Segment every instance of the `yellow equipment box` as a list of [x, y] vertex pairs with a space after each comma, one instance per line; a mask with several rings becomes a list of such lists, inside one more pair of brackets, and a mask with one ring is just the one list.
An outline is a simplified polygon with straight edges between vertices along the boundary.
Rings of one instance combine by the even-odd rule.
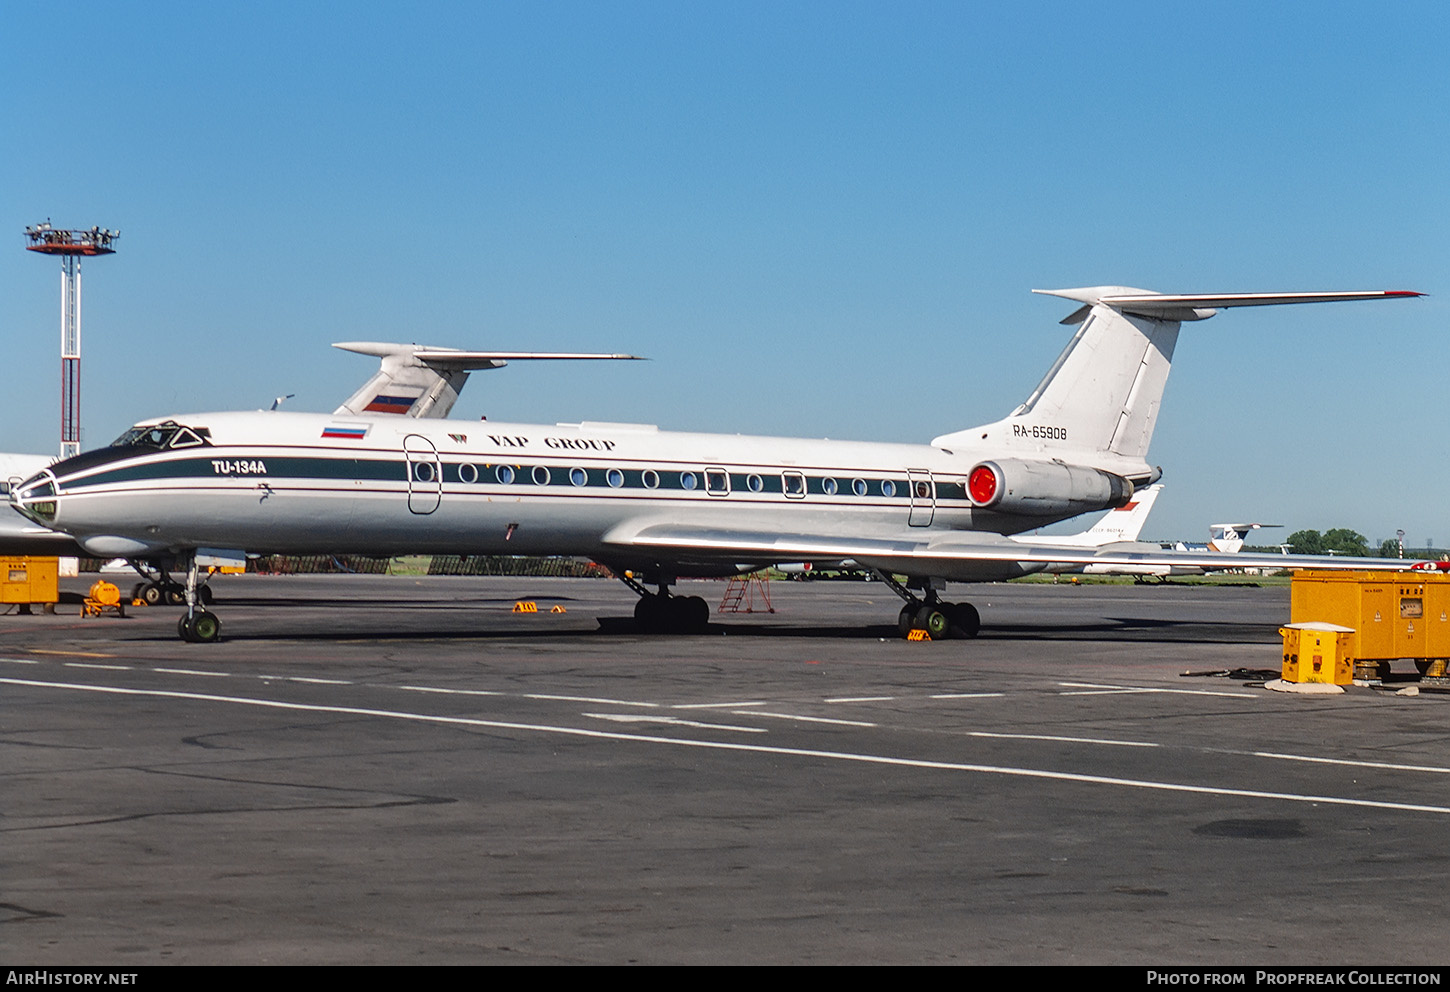
[[1353, 680], [1353, 662], [1352, 647], [1355, 631], [1335, 624], [1320, 622], [1290, 623], [1279, 630], [1283, 638], [1282, 679], [1287, 682], [1349, 685]]
[[1351, 652], [1360, 661], [1387, 661], [1401, 658], [1414, 659], [1423, 673], [1433, 659], [1450, 658], [1450, 573], [1409, 571], [1397, 572], [1308, 570], [1296, 572], [1291, 585], [1291, 623], [1321, 621], [1354, 628], [1355, 634]]
[[59, 559], [52, 557], [0, 557], [0, 604], [58, 603], [58, 585]]

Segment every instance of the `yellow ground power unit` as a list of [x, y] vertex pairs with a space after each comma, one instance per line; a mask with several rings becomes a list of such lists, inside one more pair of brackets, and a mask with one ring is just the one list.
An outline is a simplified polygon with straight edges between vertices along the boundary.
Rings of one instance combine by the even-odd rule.
[[1306, 683], [1351, 684], [1354, 676], [1352, 647], [1355, 630], [1326, 622], [1311, 621], [1302, 623], [1292, 623], [1279, 629], [1283, 639], [1282, 679], [1287, 682]]
[[52, 557], [2, 557], [0, 561], [0, 604], [54, 604], [58, 602], [58, 583], [59, 559]]
[[1392, 660], [1409, 659], [1423, 675], [1435, 661], [1450, 658], [1450, 574], [1439, 572], [1399, 572], [1307, 570], [1295, 573], [1291, 587], [1291, 623], [1318, 621], [1354, 628], [1355, 634], [1351, 651], [1362, 677], [1384, 677]]

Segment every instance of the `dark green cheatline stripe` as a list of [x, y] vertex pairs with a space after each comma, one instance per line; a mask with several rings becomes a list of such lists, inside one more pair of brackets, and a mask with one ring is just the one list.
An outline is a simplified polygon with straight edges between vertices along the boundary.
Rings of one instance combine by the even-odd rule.
[[[73, 492], [125, 483], [191, 479], [254, 479], [260, 482], [298, 480], [346, 480], [407, 482], [408, 462], [403, 459], [274, 456], [254, 458], [217, 458], [205, 457], [144, 461], [61, 481], [66, 490]], [[665, 491], [706, 493], [706, 470], [667, 470], [587, 468], [585, 486], [575, 486], [571, 477], [574, 466], [555, 464], [540, 466], [504, 462], [444, 463], [444, 483], [465, 486], [500, 486], [496, 473], [499, 464], [509, 465], [515, 473], [509, 488], [537, 489], [544, 488]], [[902, 477], [864, 477], [842, 475], [805, 477], [806, 496], [831, 496], [838, 498], [886, 498], [907, 501], [910, 497], [909, 481]], [[732, 472], [728, 473], [732, 495], [780, 495], [786, 490], [781, 472]], [[962, 483], [937, 480], [935, 484], [937, 500], [966, 500], [966, 491]], [[542, 485], [533, 479], [534, 468], [548, 469], [549, 481]], [[623, 485], [609, 485], [610, 471], [619, 471]], [[853, 488], [858, 480], [865, 482], [865, 492], [858, 495]], [[432, 459], [413, 459], [418, 464], [432, 467]], [[828, 493], [828, 481], [835, 484], [835, 494]], [[419, 484], [431, 484], [432, 479], [418, 479]], [[477, 476], [464, 472], [468, 466]], [[751, 486], [758, 479], [759, 489]]]

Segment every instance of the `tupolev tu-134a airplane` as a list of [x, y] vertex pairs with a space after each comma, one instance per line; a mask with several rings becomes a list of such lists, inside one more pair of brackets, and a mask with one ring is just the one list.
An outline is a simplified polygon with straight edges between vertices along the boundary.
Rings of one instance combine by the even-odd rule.
[[1077, 327], [1071, 340], [1028, 399], [1001, 420], [939, 436], [924, 445], [667, 432], [653, 426], [594, 422], [548, 426], [401, 417], [347, 404], [332, 415], [283, 412], [205, 413], [144, 421], [109, 446], [55, 463], [11, 491], [12, 505], [38, 523], [72, 535], [93, 555], [147, 560], [187, 571], [186, 608], [178, 630], [187, 641], [216, 640], [221, 621], [198, 605], [199, 557], [218, 549], [255, 553], [576, 555], [604, 562], [640, 595], [635, 617], [643, 630], [685, 632], [704, 630], [710, 612], [702, 599], [669, 594], [678, 577], [736, 574], [778, 562], [851, 560], [876, 572], [905, 602], [898, 619], [904, 634], [917, 627], [936, 637], [975, 634], [981, 620], [972, 605], [942, 599], [947, 583], [1008, 579], [1058, 563], [1232, 565], [1289, 567], [1388, 567], [1380, 560], [1246, 555], [1020, 543], [1009, 536], [1082, 514], [1123, 505], [1162, 474], [1146, 460], [1181, 322], [1205, 319], [1228, 307], [1415, 297], [1410, 291], [1167, 295], [1118, 286], [1046, 291], [1080, 305], [1063, 323]]

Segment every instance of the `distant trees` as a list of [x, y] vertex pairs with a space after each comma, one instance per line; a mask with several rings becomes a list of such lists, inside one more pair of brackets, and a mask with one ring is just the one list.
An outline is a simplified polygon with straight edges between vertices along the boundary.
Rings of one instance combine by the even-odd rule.
[[[1291, 534], [1286, 542], [1295, 554], [1321, 555], [1333, 553], [1354, 556], [1367, 556], [1369, 552], [1367, 539], [1361, 534], [1346, 528], [1336, 528], [1321, 534], [1315, 530], [1302, 530]], [[1397, 546], [1395, 551], [1388, 553], [1392, 555], [1397, 553]], [[1395, 542], [1386, 542], [1387, 547]], [[1386, 554], [1382, 546], [1381, 555]]]

